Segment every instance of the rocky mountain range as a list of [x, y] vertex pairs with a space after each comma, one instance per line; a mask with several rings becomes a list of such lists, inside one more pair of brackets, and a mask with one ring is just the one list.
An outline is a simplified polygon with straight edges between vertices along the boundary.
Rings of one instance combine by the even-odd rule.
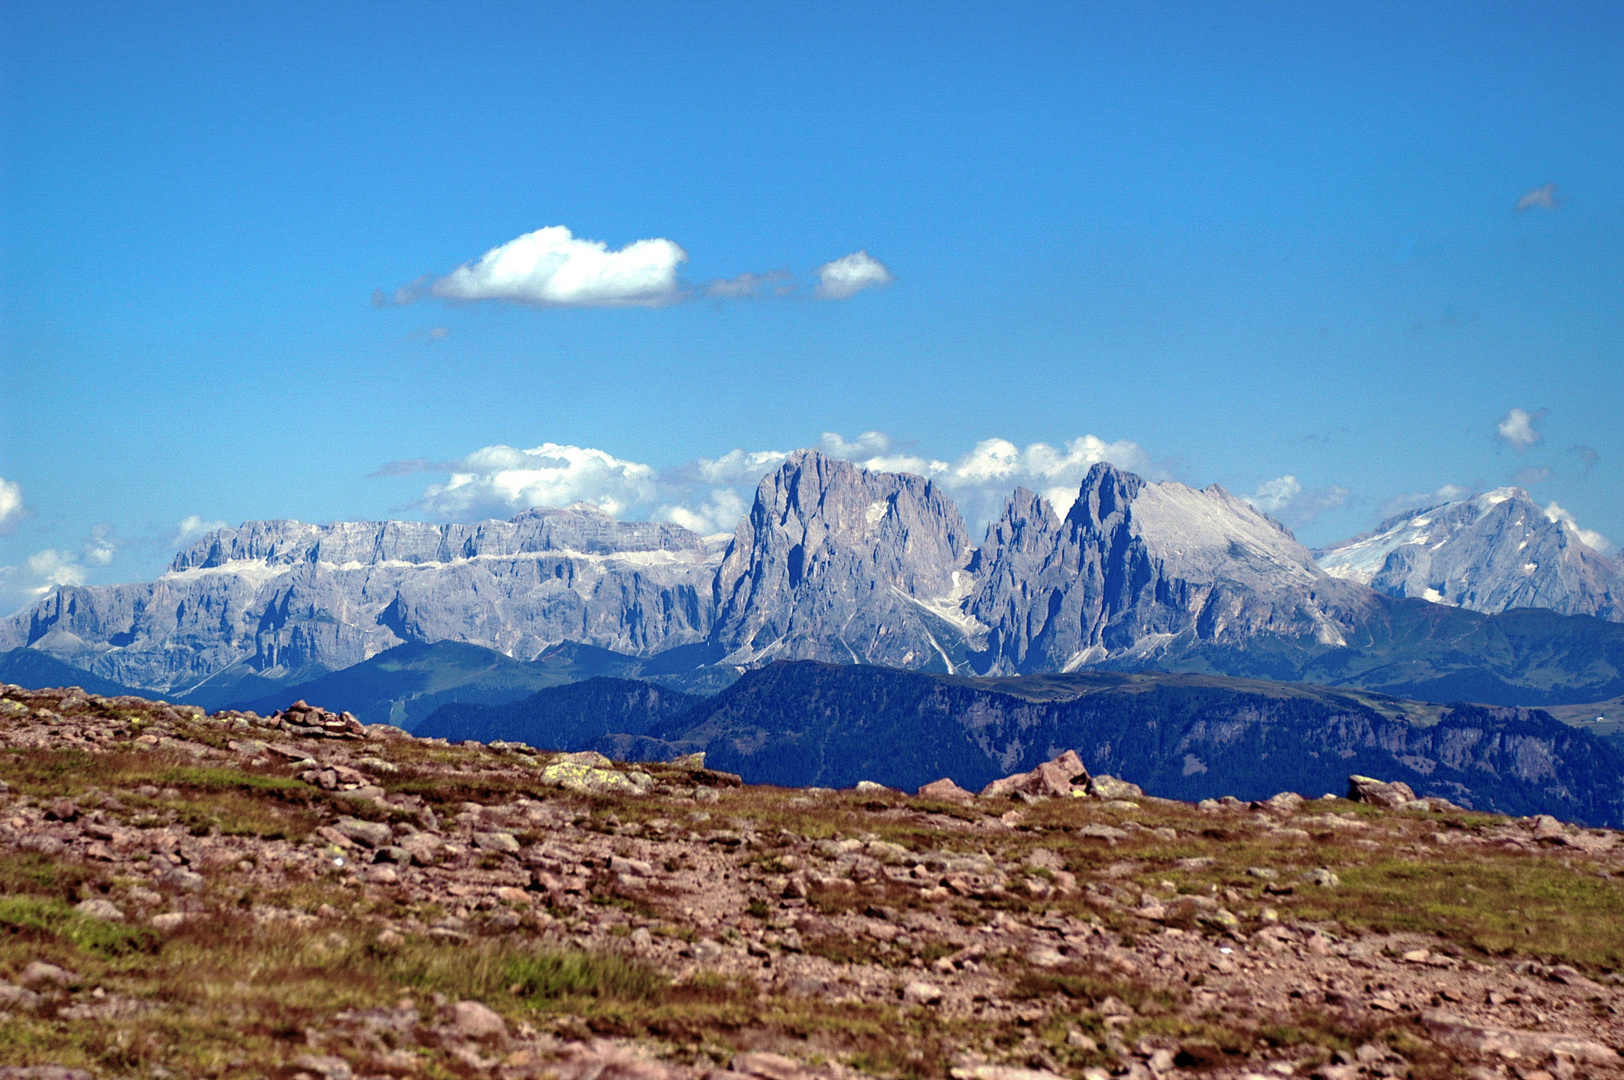
[[[728, 678], [775, 659], [807, 659], [981, 675], [1147, 668], [1366, 686], [1401, 694], [1524, 705], [1594, 701], [1624, 693], [1624, 625], [1546, 611], [1487, 614], [1392, 594], [1326, 568], [1281, 525], [1222, 489], [1152, 482], [1104, 463], [1091, 469], [1065, 517], [1033, 493], [1018, 489], [977, 548], [951, 500], [926, 478], [867, 470], [810, 450], [796, 453], [758, 486], [753, 507], [729, 541], [707, 540], [673, 524], [617, 521], [589, 506], [528, 511], [509, 521], [472, 524], [258, 522], [216, 532], [181, 553], [156, 583], [61, 589], [0, 624], [0, 650], [31, 649], [117, 683], [222, 703], [254, 701], [409, 643], [463, 642], [528, 662], [558, 647], [602, 650], [637, 661], [642, 675], [704, 669]], [[1578, 543], [1558, 528], [1548, 543]]]
[[168, 572], [152, 583], [62, 589], [0, 624], [0, 648], [28, 646], [120, 683], [170, 692], [194, 692], [206, 681], [298, 680], [353, 665], [403, 642], [463, 641], [529, 660], [553, 644], [572, 639], [639, 656], [706, 639], [713, 621], [712, 583], [721, 548], [674, 524], [617, 521], [594, 507], [580, 505], [562, 510], [536, 509], [504, 521], [441, 525], [405, 522], [306, 524], [294, 521], [252, 522], [214, 532], [177, 555]]
[[1597, 552], [1582, 539], [1571, 520], [1540, 508], [1522, 488], [1508, 487], [1392, 516], [1369, 532], [1314, 552], [1319, 566], [1333, 576], [1363, 584], [1392, 597], [1413, 597], [1490, 613], [1520, 607], [1533, 607], [1624, 622], [1624, 565]]

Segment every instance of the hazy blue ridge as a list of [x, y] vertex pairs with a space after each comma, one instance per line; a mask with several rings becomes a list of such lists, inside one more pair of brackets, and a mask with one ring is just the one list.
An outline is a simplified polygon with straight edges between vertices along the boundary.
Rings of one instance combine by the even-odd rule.
[[1413, 703], [1355, 691], [1176, 674], [1015, 677], [982, 681], [877, 667], [799, 661], [775, 663], [747, 673], [728, 689], [679, 713], [666, 707], [639, 711], [616, 730], [616, 700], [637, 694], [634, 684], [612, 679], [613, 694], [561, 688], [542, 692], [520, 705], [440, 711], [423, 726], [447, 738], [479, 738], [475, 728], [548, 749], [596, 748], [623, 758], [660, 759], [703, 749], [709, 765], [763, 784], [848, 787], [864, 778], [908, 791], [945, 775], [972, 790], [1073, 747], [1092, 770], [1132, 779], [1153, 795], [1189, 800], [1226, 795], [1255, 800], [1289, 789], [1311, 797], [1345, 791], [1350, 772], [1406, 781], [1422, 795], [1438, 795], [1474, 808], [1522, 815], [1540, 812], [1597, 825], [1624, 823], [1624, 753], [1608, 741], [1557, 721], [1539, 710]]

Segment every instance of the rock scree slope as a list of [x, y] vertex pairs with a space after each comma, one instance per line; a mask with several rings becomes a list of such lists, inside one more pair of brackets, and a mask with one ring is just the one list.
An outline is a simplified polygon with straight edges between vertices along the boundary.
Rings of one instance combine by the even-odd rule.
[[67, 1080], [130, 1075], [308, 1078], [443, 1076], [575, 1080], [938, 1080], [1192, 1080], [1623, 1076], [1624, 848], [1616, 832], [1469, 811], [1380, 778], [1353, 776], [1343, 798], [1173, 801], [1148, 797], [1067, 749], [974, 795], [944, 780], [911, 796], [868, 781], [845, 791], [751, 786], [695, 760], [639, 766], [500, 743], [449, 745], [299, 703], [271, 717], [0, 685], [0, 1077]]

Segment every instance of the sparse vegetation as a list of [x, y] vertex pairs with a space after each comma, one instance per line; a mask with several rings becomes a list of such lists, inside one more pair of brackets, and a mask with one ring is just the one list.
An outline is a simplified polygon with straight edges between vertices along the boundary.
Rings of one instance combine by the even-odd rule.
[[[656, 1048], [674, 1070], [728, 1062], [736, 1052], [762, 1048], [884, 1076], [940, 1079], [956, 1064], [985, 1060], [1072, 1074], [1165, 1050], [1190, 1074], [1228, 1075], [1278, 1061], [1309, 1068], [1360, 1053], [1392, 1055], [1415, 1080], [1460, 1076], [1464, 1057], [1440, 1047], [1416, 1021], [1420, 1009], [1509, 986], [1507, 1023], [1533, 1024], [1531, 1009], [1584, 1032], [1613, 1031], [1624, 1000], [1610, 980], [1624, 963], [1624, 851], [1606, 834], [1556, 828], [1561, 839], [1534, 840], [1530, 823], [1455, 811], [1387, 811], [1334, 799], [1280, 809], [1078, 799], [947, 804], [863, 793], [698, 785], [688, 769], [646, 765], [655, 786], [647, 796], [562, 791], [510, 753], [396, 737], [302, 745], [322, 761], [382, 762], [343, 790], [284, 757], [249, 757], [193, 734], [235, 732], [240, 718], [144, 714], [124, 702], [112, 735], [85, 750], [60, 738], [101, 729], [67, 710], [45, 746], [29, 744], [37, 719], [0, 721], [0, 980], [39, 996], [0, 1025], [0, 1063], [59, 1063], [109, 1075], [165, 1069], [182, 1075], [248, 1077], [317, 1050], [372, 1068], [398, 1050], [420, 1076], [453, 1075], [468, 1065], [449, 1048], [466, 1044], [490, 1061], [500, 1046], [455, 1034], [454, 1002], [482, 1002], [502, 1018], [512, 1048], [531, 1038], [612, 1039]], [[1567, 963], [1566, 984], [1539, 974]]]

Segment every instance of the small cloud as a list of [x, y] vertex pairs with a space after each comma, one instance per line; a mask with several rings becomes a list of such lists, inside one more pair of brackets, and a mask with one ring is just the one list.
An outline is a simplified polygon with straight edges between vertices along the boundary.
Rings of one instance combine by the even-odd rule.
[[784, 296], [794, 291], [794, 276], [785, 270], [774, 270], [762, 274], [745, 273], [729, 279], [716, 279], [705, 284], [701, 290], [704, 296], [715, 299], [746, 299], [761, 296]]
[[1514, 473], [1510, 478], [1510, 483], [1516, 486], [1529, 487], [1547, 482], [1553, 478], [1555, 474], [1550, 468], [1543, 466], [1527, 466]]
[[1583, 464], [1583, 476], [1587, 477], [1600, 459], [1599, 453], [1591, 447], [1580, 443], [1570, 447], [1568, 452], [1577, 455]]
[[662, 476], [662, 483], [722, 485], [754, 485], [767, 473], [781, 465], [788, 456], [787, 452], [774, 450], [762, 451], [747, 451], [735, 449], [715, 459], [701, 458], [672, 470]]
[[1528, 191], [1520, 197], [1515, 206], [1515, 212], [1522, 213], [1537, 207], [1549, 209], [1554, 209], [1558, 207], [1559, 203], [1555, 195], [1557, 187], [1556, 183], [1547, 183]]
[[441, 326], [436, 326], [428, 330], [426, 336], [431, 340], [441, 340], [449, 336], [450, 331], [447, 327]]
[[1553, 501], [1544, 508], [1544, 514], [1550, 521], [1561, 523], [1581, 541], [1599, 553], [1609, 555], [1613, 553], [1615, 547], [1610, 540], [1598, 531], [1581, 528], [1571, 513]]
[[88, 581], [93, 568], [105, 567], [111, 564], [122, 545], [107, 522], [93, 526], [91, 537], [78, 552], [70, 550], [44, 549], [30, 556], [19, 565], [0, 567], [0, 610], [9, 612], [40, 599], [59, 586], [80, 586]]
[[395, 462], [379, 471], [385, 475], [401, 475], [414, 471], [451, 472], [447, 482], [429, 486], [415, 505], [436, 516], [456, 520], [473, 520], [493, 516], [505, 517], [532, 507], [565, 507], [581, 501], [592, 504], [617, 517], [636, 507], [651, 503], [656, 498], [658, 474], [651, 466], [617, 458], [598, 449], [546, 443], [528, 450], [502, 445], [488, 446], [454, 462], [432, 465], [425, 462]]
[[110, 565], [118, 549], [124, 545], [116, 536], [111, 524], [104, 522], [93, 525], [91, 539], [83, 546], [83, 561], [91, 566], [104, 567]]
[[380, 466], [368, 477], [390, 477], [410, 475], [427, 472], [450, 472], [455, 470], [455, 463], [438, 463], [426, 458], [414, 458], [387, 462]]
[[199, 515], [190, 515], [178, 522], [168, 545], [173, 548], [180, 548], [205, 535], [227, 527], [227, 522], [220, 520], [206, 520]]
[[1477, 489], [1452, 483], [1446, 483], [1432, 492], [1399, 495], [1389, 499], [1383, 505], [1380, 512], [1384, 518], [1408, 511], [1438, 506], [1447, 503], [1457, 502], [1472, 496]]
[[24, 505], [21, 484], [0, 478], [0, 535], [4, 535], [12, 531], [16, 525], [27, 512]]
[[819, 283], [814, 292], [815, 296], [826, 299], [845, 299], [865, 289], [886, 286], [894, 282], [895, 278], [882, 263], [861, 250], [820, 266], [817, 271]]
[[1550, 413], [1548, 409], [1541, 408], [1532, 412], [1514, 407], [1497, 424], [1496, 437], [1510, 445], [1518, 453], [1525, 452], [1543, 441], [1543, 436], [1536, 428], [1537, 423]]
[[491, 300], [546, 307], [660, 306], [681, 298], [676, 271], [689, 256], [680, 246], [664, 238], [639, 240], [613, 251], [604, 242], [577, 238], [563, 225], [537, 229], [487, 251], [484, 255], [442, 277], [421, 279], [397, 291], [393, 303], [406, 304], [427, 296], [466, 302]]
[[654, 520], [670, 521], [702, 536], [734, 532], [740, 521], [749, 513], [749, 505], [742, 494], [733, 488], [716, 488], [697, 506], [678, 505], [662, 506], [651, 515]]
[[1337, 485], [1316, 489], [1306, 489], [1295, 475], [1287, 474], [1261, 483], [1252, 495], [1244, 498], [1255, 508], [1295, 527], [1308, 525], [1322, 513], [1340, 507], [1346, 503], [1351, 493], [1348, 489]]

